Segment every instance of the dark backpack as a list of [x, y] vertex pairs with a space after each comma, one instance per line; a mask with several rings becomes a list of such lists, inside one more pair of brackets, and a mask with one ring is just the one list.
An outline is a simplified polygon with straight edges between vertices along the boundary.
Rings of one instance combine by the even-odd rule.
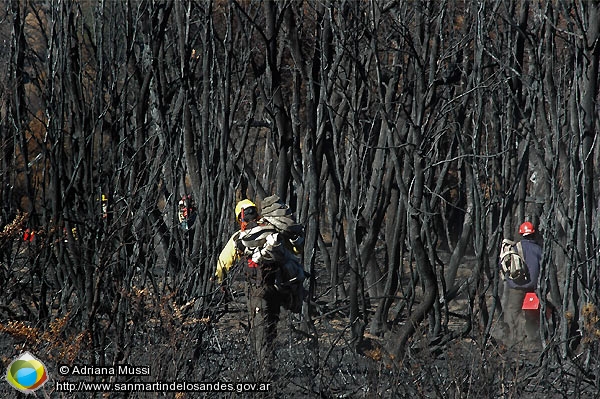
[[520, 242], [516, 243], [513, 241], [507, 239], [503, 239], [500, 254], [500, 264], [502, 271], [506, 277], [511, 279], [516, 285], [524, 285], [530, 282], [530, 278], [527, 265], [524, 259], [522, 245]]

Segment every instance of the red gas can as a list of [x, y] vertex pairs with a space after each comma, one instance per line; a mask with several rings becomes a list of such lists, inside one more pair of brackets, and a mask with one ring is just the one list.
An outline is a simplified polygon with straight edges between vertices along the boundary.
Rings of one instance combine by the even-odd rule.
[[535, 292], [527, 292], [522, 305], [522, 309], [525, 310], [535, 310], [539, 309], [540, 302]]

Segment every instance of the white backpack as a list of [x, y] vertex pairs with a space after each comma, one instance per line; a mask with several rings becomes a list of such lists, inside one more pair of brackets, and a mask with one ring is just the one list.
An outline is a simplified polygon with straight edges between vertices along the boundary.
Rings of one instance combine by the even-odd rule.
[[500, 261], [501, 269], [504, 275], [513, 280], [515, 284], [524, 285], [530, 282], [530, 278], [529, 273], [523, 254], [522, 244], [507, 239], [503, 239], [500, 254]]

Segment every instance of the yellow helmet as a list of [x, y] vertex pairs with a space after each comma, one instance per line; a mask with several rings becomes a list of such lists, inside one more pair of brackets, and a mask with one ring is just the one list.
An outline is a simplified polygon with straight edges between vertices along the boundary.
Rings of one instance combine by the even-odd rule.
[[256, 207], [256, 206], [253, 202], [248, 199], [243, 199], [236, 204], [235, 209], [235, 215], [238, 219], [240, 215], [242, 210], [251, 207]]

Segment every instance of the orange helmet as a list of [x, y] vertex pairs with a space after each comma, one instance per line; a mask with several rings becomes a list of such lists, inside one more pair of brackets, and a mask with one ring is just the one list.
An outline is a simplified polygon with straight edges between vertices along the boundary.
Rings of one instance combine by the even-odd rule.
[[530, 222], [525, 222], [521, 224], [519, 228], [519, 234], [523, 235], [524, 236], [531, 234], [535, 232], [535, 229], [532, 223]]

